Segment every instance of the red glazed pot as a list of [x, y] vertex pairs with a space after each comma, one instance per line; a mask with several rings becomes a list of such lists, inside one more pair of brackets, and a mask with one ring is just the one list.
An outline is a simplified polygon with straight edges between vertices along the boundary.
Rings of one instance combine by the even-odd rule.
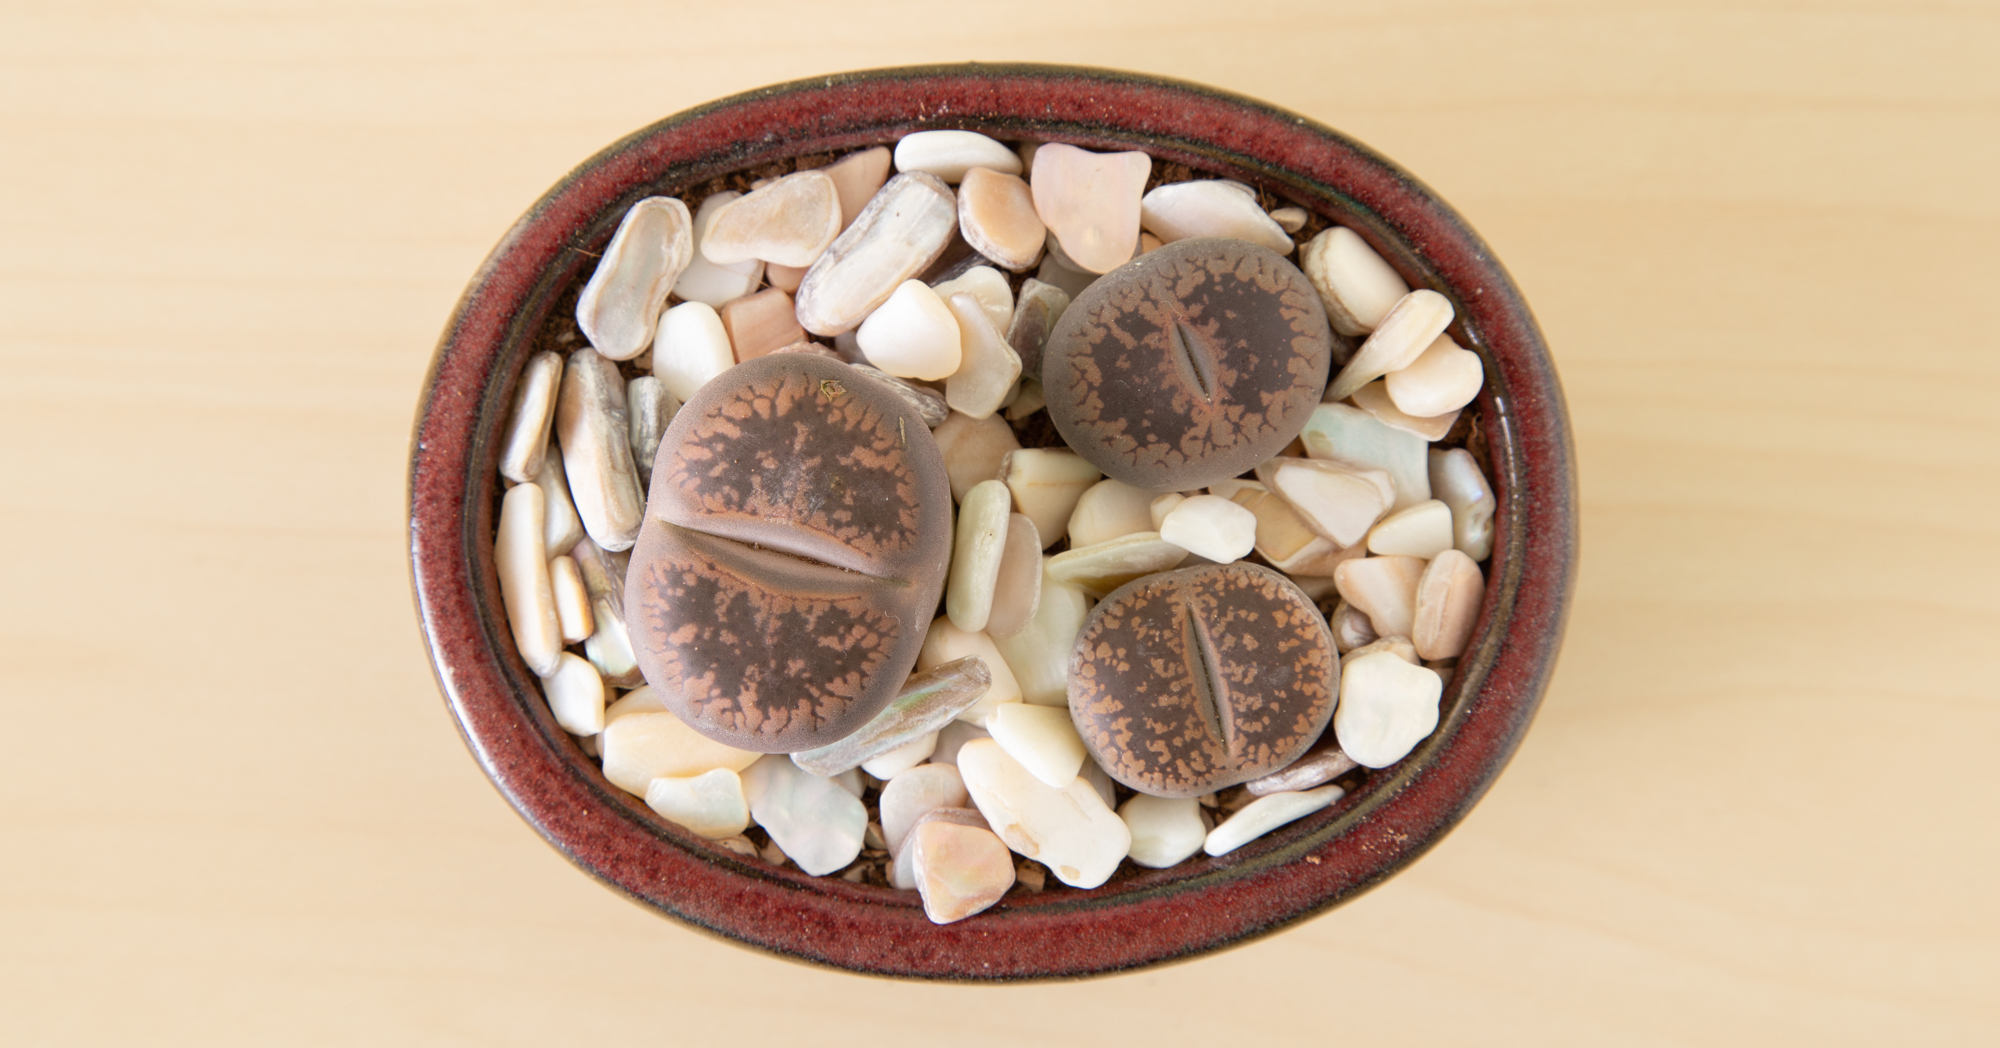
[[[1500, 264], [1464, 221], [1409, 174], [1350, 139], [1302, 117], [1198, 85], [1093, 69], [1025, 65], [964, 65], [877, 70], [785, 84], [726, 99], [664, 120], [615, 144], [570, 173], [514, 226], [471, 281], [435, 353], [415, 424], [410, 474], [411, 556], [417, 604], [442, 691], [475, 758], [521, 816], [581, 868], [642, 904], [736, 942], [850, 971], [932, 979], [1011, 980], [1084, 976], [1185, 959], [1272, 932], [1354, 897], [1414, 861], [1467, 813], [1500, 773], [1527, 729], [1554, 666], [1572, 589], [1576, 544], [1574, 455], [1559, 381], [1529, 308]], [[625, 209], [644, 195], [673, 195], [721, 174], [801, 155], [873, 146], [931, 127], [973, 129], [1002, 139], [1060, 140], [1096, 150], [1145, 149], [1160, 161], [1239, 179], [1355, 229], [1414, 285], [1442, 291], [1459, 307], [1452, 335], [1484, 358], [1488, 381], [1476, 405], [1489, 440], [1498, 508], [1486, 600], [1473, 641], [1445, 693], [1440, 728], [1399, 765], [1374, 773], [1341, 803], [1218, 858], [1198, 857], [1166, 871], [1126, 866], [1103, 888], [1015, 892], [990, 910], [949, 926], [929, 923], [916, 895], [748, 862], [657, 817], [638, 799], [614, 788], [550, 715], [535, 678], [516, 653], [503, 615], [492, 551], [498, 493], [497, 446], [518, 376], [547, 320], [569, 306]]]

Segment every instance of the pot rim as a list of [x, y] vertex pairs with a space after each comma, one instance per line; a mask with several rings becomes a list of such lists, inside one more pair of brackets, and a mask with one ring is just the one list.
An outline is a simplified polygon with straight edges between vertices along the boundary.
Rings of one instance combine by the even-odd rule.
[[[571, 862], [636, 902], [731, 941], [848, 971], [925, 979], [995, 981], [1081, 977], [1191, 958], [1279, 930], [1365, 892], [1430, 849], [1488, 789], [1524, 737], [1553, 669], [1576, 575], [1575, 457], [1559, 381], [1534, 317], [1509, 276], [1470, 226], [1422, 183], [1370, 149], [1312, 120], [1239, 95], [1187, 82], [1094, 68], [1035, 64], [961, 64], [878, 69], [793, 81], [735, 95], [671, 116], [620, 140], [568, 173], [511, 228], [474, 275], [436, 347], [414, 425], [409, 483], [411, 569], [417, 609], [438, 683], [466, 745], [507, 801]], [[1061, 140], [1089, 148], [1142, 148], [1160, 160], [1241, 179], [1355, 229], [1414, 285], [1443, 291], [1460, 309], [1451, 333], [1486, 362], [1487, 381], [1476, 406], [1487, 429], [1497, 510], [1481, 620], [1447, 690], [1437, 731], [1342, 802], [1227, 854], [1126, 877], [1086, 892], [1052, 885], [951, 925], [931, 925], [914, 895], [748, 862], [665, 821], [609, 783], [553, 718], [510, 639], [493, 564], [497, 432], [511, 405], [514, 381], [564, 288], [575, 288], [627, 206], [643, 196], [686, 191], [715, 176], [777, 159], [886, 143], [914, 130], [973, 129], [1005, 139]]]

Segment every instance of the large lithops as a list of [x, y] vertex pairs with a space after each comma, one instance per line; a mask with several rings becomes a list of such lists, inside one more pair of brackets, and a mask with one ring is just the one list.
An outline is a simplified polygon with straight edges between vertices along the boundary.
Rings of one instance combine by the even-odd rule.
[[915, 661], [944, 582], [951, 538], [949, 485], [937, 447], [922, 419], [905, 401], [841, 363], [808, 354], [781, 354], [751, 360], [710, 382], [682, 407], [660, 443], [644, 527], [632, 556], [626, 591], [633, 650], [646, 677], [668, 705], [700, 733], [733, 746], [766, 752], [793, 752], [829, 744], [867, 722], [897, 694]]

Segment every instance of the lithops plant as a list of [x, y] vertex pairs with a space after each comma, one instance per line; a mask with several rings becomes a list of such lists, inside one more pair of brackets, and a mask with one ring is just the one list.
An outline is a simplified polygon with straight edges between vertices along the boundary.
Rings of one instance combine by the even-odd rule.
[[708, 384], [681, 408], [660, 444], [644, 527], [633, 553], [626, 588], [633, 652], [667, 706], [707, 737], [750, 751], [793, 752], [826, 745], [861, 727], [895, 697], [914, 665], [944, 582], [951, 541], [949, 484], [937, 446], [919, 414], [892, 392], [836, 361], [810, 354], [778, 354], [749, 361]]
[[1164, 246], [1094, 282], [1064, 311], [1043, 349], [1043, 389], [1050, 418], [1069, 446], [1107, 475], [1152, 491], [1187, 490], [1237, 476], [1276, 454], [1298, 435], [1326, 386], [1333, 342], [1323, 306], [1304, 274], [1277, 253], [1246, 241], [1197, 237]]

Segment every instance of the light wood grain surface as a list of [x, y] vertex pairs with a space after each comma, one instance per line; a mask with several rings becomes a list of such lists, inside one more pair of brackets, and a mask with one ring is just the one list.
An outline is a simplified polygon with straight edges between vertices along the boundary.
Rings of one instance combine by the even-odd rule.
[[[1189, 2], [855, 3], [0, 3], [0, 442], [13, 466], [0, 494], [0, 667], [0, 1044], [1215, 1044], [1994, 1044], [2000, 1039], [2000, 695], [1992, 670], [2000, 635], [2000, 342], [1990, 315], [2000, 274], [2000, 8], [1975, 3]], [[963, 59], [1065, 61], [1167, 74], [1244, 92], [1344, 129], [1418, 173], [1485, 234], [1537, 307], [1570, 396], [1582, 469], [1583, 569], [1562, 664], [1533, 732], [1497, 788], [1437, 850], [1370, 896], [1276, 937], [1191, 964], [1077, 984], [984, 988], [877, 982], [783, 963], [697, 935], [623, 901], [573, 869], [512, 813], [464, 751], [433, 685], [408, 595], [403, 489], [409, 427], [429, 352], [465, 280], [518, 214], [573, 163], [656, 118], [744, 88], [841, 69]]]

